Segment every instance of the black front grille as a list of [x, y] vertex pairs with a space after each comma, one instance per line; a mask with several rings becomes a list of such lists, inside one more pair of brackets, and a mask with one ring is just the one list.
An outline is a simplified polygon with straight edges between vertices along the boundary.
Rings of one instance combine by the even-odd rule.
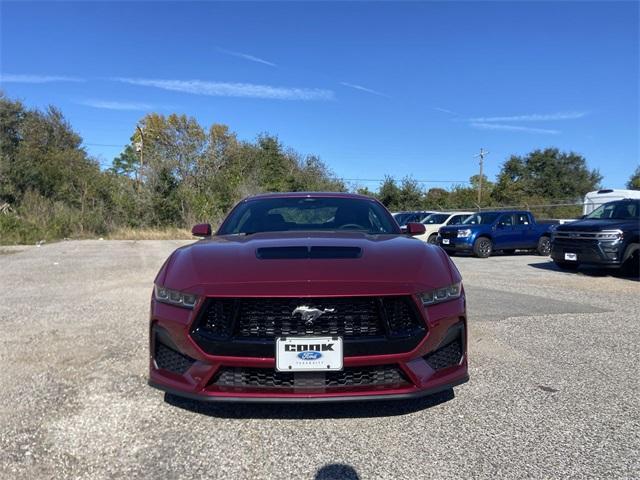
[[365, 387], [385, 387], [408, 385], [409, 383], [402, 371], [395, 364], [369, 367], [350, 367], [338, 372], [303, 372], [299, 373], [279, 372], [273, 369], [253, 368], [239, 368], [223, 367], [215, 377], [212, 385], [221, 388], [283, 389], [307, 390], [322, 390], [336, 388]]
[[434, 370], [438, 371], [447, 367], [454, 366], [459, 364], [463, 354], [462, 342], [460, 338], [457, 338], [456, 340], [428, 354], [423, 357], [429, 366]]
[[[335, 298], [209, 298], [203, 307], [198, 326], [204, 333], [223, 338], [271, 340], [280, 336], [340, 336], [344, 338], [363, 338], [385, 336], [410, 336], [423, 327], [422, 321], [410, 297], [342, 297]], [[325, 312], [313, 321], [306, 321], [301, 312], [293, 313], [302, 306], [319, 310]]]
[[439, 234], [441, 237], [442, 238], [453, 239], [457, 238], [457, 230], [453, 230], [451, 231], [443, 231], [439, 232]]
[[[276, 337], [299, 336], [338, 336], [344, 338], [344, 356], [387, 354], [407, 352], [415, 348], [426, 333], [426, 327], [419, 309], [410, 296], [372, 297], [374, 296], [357, 297], [293, 298], [207, 298], [191, 328], [191, 336], [205, 352], [216, 355], [256, 357], [273, 357], [275, 353], [275, 341]], [[311, 321], [304, 318], [301, 310], [316, 309], [324, 313]]]
[[167, 346], [160, 342], [156, 342], [155, 347], [155, 361], [158, 368], [170, 371], [171, 372], [179, 374], [184, 374], [193, 364], [195, 360]]

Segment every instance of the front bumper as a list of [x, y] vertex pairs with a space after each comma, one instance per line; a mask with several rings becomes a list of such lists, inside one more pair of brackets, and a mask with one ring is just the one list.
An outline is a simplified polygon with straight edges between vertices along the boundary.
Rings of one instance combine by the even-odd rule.
[[[471, 252], [473, 248], [473, 240], [471, 237], [449, 238], [445, 238], [438, 236], [437, 241], [438, 245], [446, 251], [465, 252]], [[447, 240], [450, 242], [446, 244], [442, 241]]]
[[[310, 402], [407, 399], [430, 395], [459, 385], [469, 380], [466, 350], [467, 340], [465, 303], [464, 296], [457, 300], [429, 307], [424, 316], [428, 326], [427, 333], [415, 348], [406, 352], [392, 354], [344, 356], [344, 371], [336, 374], [295, 374], [275, 372], [275, 355], [264, 357], [245, 357], [212, 355], [203, 351], [190, 334], [193, 312], [152, 301], [149, 385], [177, 396], [205, 401], [278, 402]], [[170, 357], [166, 357], [166, 347], [173, 351]], [[247, 379], [251, 380], [245, 384], [241, 383]]]
[[578, 240], [572, 241], [563, 239], [552, 241], [550, 256], [554, 261], [561, 262], [565, 262], [565, 254], [570, 253], [576, 254], [577, 260], [573, 262], [581, 265], [617, 268], [621, 266], [624, 260], [623, 255], [624, 249], [620, 242], [590, 241], [584, 240]]

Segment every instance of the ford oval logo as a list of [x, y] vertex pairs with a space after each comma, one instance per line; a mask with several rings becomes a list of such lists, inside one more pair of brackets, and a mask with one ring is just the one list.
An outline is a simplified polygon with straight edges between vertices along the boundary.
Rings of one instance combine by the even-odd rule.
[[297, 356], [302, 360], [315, 360], [319, 359], [323, 356], [320, 352], [314, 351], [304, 351], [297, 354]]

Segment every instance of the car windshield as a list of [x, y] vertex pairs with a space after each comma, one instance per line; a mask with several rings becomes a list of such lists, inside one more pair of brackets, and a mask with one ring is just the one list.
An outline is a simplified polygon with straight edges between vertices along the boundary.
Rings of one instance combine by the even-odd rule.
[[451, 215], [447, 214], [439, 214], [435, 213], [429, 215], [425, 218], [422, 221], [423, 224], [441, 224], [445, 222], [449, 217]]
[[379, 203], [371, 200], [355, 198], [321, 197], [283, 197], [281, 198], [260, 198], [241, 203], [230, 214], [218, 231], [217, 235], [240, 234], [250, 234], [262, 232], [303, 231], [361, 231], [372, 234], [391, 234], [400, 233], [398, 227], [393, 223], [389, 214]]
[[587, 219], [617, 219], [621, 220], [632, 219], [640, 219], [640, 201], [617, 201], [604, 204], [599, 207], [585, 217]]
[[500, 214], [499, 212], [486, 212], [484, 213], [476, 213], [471, 215], [466, 219], [464, 220], [463, 224], [467, 225], [484, 224], [492, 224]]

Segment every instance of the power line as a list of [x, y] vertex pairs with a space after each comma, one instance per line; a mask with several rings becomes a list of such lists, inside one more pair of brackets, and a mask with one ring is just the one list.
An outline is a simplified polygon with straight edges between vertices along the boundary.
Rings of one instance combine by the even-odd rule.
[[[410, 180], [419, 183], [447, 183], [445, 184], [454, 183], [472, 183], [467, 180], [419, 180], [410, 178]], [[351, 178], [337, 177], [338, 179], [346, 181], [361, 182], [384, 182], [386, 179], [373, 179], [355, 178]]]
[[123, 144], [117, 145], [113, 144], [109, 144], [91, 143], [84, 143], [85, 146], [90, 146], [109, 147], [114, 147], [123, 148], [124, 146]]

